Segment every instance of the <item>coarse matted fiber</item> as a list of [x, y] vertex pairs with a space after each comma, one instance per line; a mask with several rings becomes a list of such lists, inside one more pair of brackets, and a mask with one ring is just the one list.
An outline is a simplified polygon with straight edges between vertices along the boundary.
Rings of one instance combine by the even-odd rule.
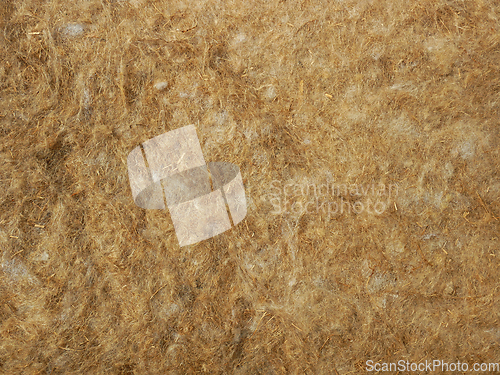
[[[405, 361], [498, 362], [500, 357], [499, 216], [500, 3], [496, 0], [240, 1], [1, 0], [0, 11], [0, 374], [356, 374], [366, 372], [367, 363]], [[226, 161], [240, 166], [249, 206], [247, 217], [231, 230], [192, 246], [179, 247], [169, 211], [140, 209], [133, 202], [127, 171], [127, 153], [146, 139], [194, 123], [206, 161]], [[369, 201], [380, 203], [377, 210], [365, 208]], [[317, 192], [323, 185], [339, 188]], [[345, 210], [333, 212], [337, 203]]]

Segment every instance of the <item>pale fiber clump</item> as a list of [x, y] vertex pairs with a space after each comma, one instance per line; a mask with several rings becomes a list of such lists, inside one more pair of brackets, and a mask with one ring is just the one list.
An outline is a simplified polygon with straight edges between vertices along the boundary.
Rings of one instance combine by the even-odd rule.
[[[0, 206], [0, 373], [219, 374], [341, 374], [365, 372], [365, 362], [426, 361], [496, 362], [500, 356], [498, 291], [500, 191], [499, 168], [500, 9], [498, 2], [429, 1], [247, 2], [211, 1], [21, 1], [6, 0], [0, 8]], [[196, 245], [179, 248], [168, 211], [143, 210], [132, 203], [126, 163], [128, 153], [141, 142], [190, 123], [196, 126], [206, 160], [231, 162], [239, 165], [247, 192], [248, 218], [230, 231]], [[273, 180], [282, 186], [295, 183], [319, 184], [398, 185], [398, 193], [384, 199], [380, 215], [356, 209], [378, 196], [372, 193], [358, 197], [344, 192], [319, 196], [309, 212], [292, 211], [307, 204], [313, 197], [272, 195]], [[344, 206], [344, 212], [328, 212], [336, 202]], [[273, 200], [288, 208], [278, 214]]]

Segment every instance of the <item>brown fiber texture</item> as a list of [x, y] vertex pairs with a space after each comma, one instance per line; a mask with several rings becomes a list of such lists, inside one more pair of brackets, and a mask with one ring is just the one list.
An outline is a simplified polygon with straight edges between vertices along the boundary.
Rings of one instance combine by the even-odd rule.
[[[1, 0], [0, 17], [0, 374], [365, 374], [366, 362], [425, 361], [498, 362], [500, 357], [499, 216], [500, 5], [497, 0], [335, 1], [81, 1]], [[133, 203], [127, 172], [127, 154], [142, 141], [194, 123], [206, 161], [225, 161], [239, 165], [245, 186], [248, 209], [247, 217], [231, 230], [192, 246], [179, 247], [168, 210], [144, 210]], [[379, 203], [377, 211], [359, 208], [370, 200]], [[335, 204], [343, 205], [344, 212], [332, 212]], [[353, 193], [351, 186], [371, 189]], [[339, 189], [318, 189], [325, 184]]]

